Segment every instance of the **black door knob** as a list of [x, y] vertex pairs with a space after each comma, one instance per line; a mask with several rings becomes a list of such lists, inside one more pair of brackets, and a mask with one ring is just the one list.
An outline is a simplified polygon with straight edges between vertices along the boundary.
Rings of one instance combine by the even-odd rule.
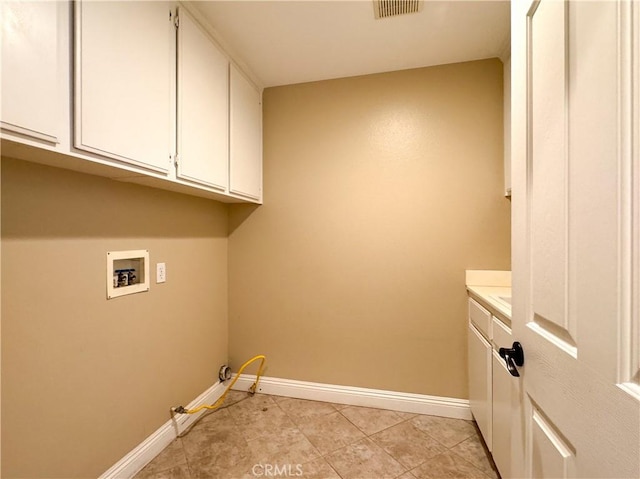
[[514, 342], [511, 348], [499, 348], [499, 354], [505, 361], [508, 370], [511, 375], [516, 377], [520, 376], [516, 366], [522, 366], [524, 363], [524, 354], [522, 346], [519, 342]]

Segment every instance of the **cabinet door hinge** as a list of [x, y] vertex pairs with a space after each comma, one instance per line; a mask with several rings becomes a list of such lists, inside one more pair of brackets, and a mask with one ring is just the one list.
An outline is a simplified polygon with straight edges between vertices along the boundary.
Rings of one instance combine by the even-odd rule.
[[176, 9], [175, 14], [172, 8], [169, 12], [169, 19], [177, 29], [178, 25], [179, 27], [179, 20], [177, 11]]

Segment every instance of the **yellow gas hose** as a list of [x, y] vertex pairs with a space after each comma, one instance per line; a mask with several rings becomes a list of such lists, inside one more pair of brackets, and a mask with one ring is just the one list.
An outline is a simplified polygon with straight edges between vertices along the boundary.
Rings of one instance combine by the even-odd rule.
[[249, 388], [248, 392], [253, 395], [256, 391], [258, 383], [262, 374], [266, 357], [263, 355], [257, 355], [244, 363], [240, 368], [233, 380], [219, 399], [213, 405], [202, 405], [193, 409], [186, 409], [182, 406], [172, 409], [175, 413], [182, 414], [194, 414], [204, 409], [213, 410], [219, 408], [223, 403], [228, 393], [236, 383], [245, 368], [256, 360], [261, 359], [261, 362], [256, 376], [256, 380], [253, 385]]

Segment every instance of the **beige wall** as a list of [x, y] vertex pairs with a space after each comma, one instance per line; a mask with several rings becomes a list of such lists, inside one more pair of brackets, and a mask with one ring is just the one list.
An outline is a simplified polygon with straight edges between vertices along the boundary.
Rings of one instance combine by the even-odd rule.
[[268, 376], [461, 398], [467, 398], [465, 269], [510, 269], [510, 205], [503, 195], [502, 63], [491, 60], [266, 89], [264, 93], [264, 205], [257, 209], [245, 206], [232, 206], [230, 216], [229, 257], [230, 355], [235, 365], [255, 353], [268, 355]]
[[[216, 381], [219, 365], [227, 361], [227, 207], [215, 202], [18, 161], [2, 159], [2, 477], [97, 477], [169, 419], [169, 407], [188, 403]], [[106, 301], [105, 270], [107, 250], [149, 249], [152, 275], [151, 291]], [[167, 283], [155, 285], [155, 263], [167, 262]]]

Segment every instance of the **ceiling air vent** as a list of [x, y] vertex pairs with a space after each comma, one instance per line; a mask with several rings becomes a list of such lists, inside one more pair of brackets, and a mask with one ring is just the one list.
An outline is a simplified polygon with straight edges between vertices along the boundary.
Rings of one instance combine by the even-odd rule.
[[423, 0], [373, 0], [374, 6], [375, 18], [378, 19], [400, 15], [419, 12], [422, 8], [423, 4]]

